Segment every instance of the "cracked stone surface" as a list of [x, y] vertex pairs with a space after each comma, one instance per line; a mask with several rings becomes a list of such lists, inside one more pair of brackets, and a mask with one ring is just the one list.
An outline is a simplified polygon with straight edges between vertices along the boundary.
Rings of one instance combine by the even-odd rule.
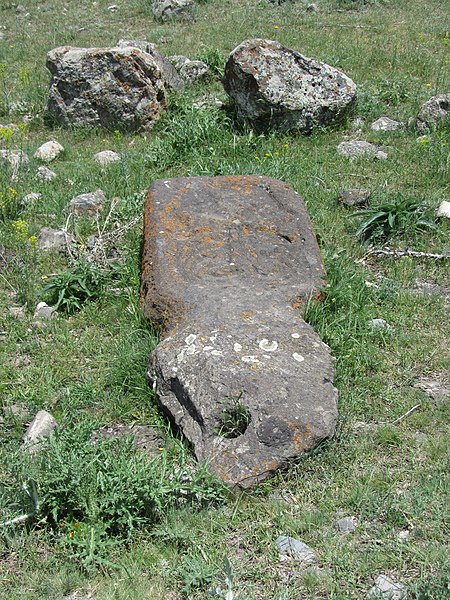
[[[287, 185], [279, 181], [258, 176], [210, 177], [158, 180], [151, 186], [146, 202], [141, 292], [141, 302], [145, 315], [163, 326], [161, 341], [150, 357], [149, 376], [156, 388], [159, 405], [190, 441], [198, 460], [208, 460], [209, 468], [228, 483], [246, 488], [266, 478], [334, 433], [337, 416], [337, 392], [333, 386], [333, 367], [329, 349], [301, 316], [301, 308], [324, 284], [325, 272], [310, 221], [301, 198]], [[241, 408], [247, 416], [246, 426], [228, 437], [220, 434], [225, 411], [228, 415]]]

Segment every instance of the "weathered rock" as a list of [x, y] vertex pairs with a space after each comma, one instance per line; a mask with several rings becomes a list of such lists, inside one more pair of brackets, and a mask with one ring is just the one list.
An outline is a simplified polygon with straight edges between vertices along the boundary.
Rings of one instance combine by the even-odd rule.
[[57, 428], [57, 423], [51, 414], [44, 410], [40, 410], [36, 415], [30, 424], [23, 438], [24, 443], [30, 452], [36, 452], [41, 446], [43, 438], [47, 437]]
[[277, 538], [276, 542], [275, 542], [282, 556], [296, 560], [308, 564], [316, 563], [316, 557], [313, 550], [303, 542], [288, 536], [282, 535]]
[[438, 95], [431, 98], [425, 103], [423, 104], [418, 113], [416, 120], [416, 125], [417, 131], [421, 134], [427, 134], [435, 128], [450, 115], [450, 91], [449, 93]]
[[36, 174], [36, 178], [44, 182], [49, 182], [56, 178], [57, 176], [55, 172], [44, 166], [42, 166], [37, 168]]
[[226, 91], [235, 102], [238, 114], [241, 119], [257, 129], [271, 129], [282, 131], [293, 129], [308, 133], [317, 128], [325, 126], [343, 119], [350, 111], [356, 99], [356, 84], [340, 70], [284, 47], [276, 41], [260, 39], [252, 39], [244, 42], [231, 53], [226, 65], [223, 84]]
[[93, 158], [94, 161], [99, 163], [100, 165], [104, 166], [113, 162], [117, 162], [121, 160], [121, 158], [119, 154], [113, 151], [105, 150], [106, 151], [101, 151], [95, 154]]
[[392, 332], [394, 331], [394, 329], [388, 322], [381, 318], [375, 318], [369, 321], [369, 327], [375, 330], [384, 330]]
[[104, 193], [100, 188], [94, 192], [86, 193], [77, 196], [72, 199], [69, 205], [69, 208], [72, 213], [76, 215], [87, 215], [94, 216], [102, 211], [104, 203], [107, 201]]
[[394, 131], [398, 129], [404, 125], [400, 122], [385, 116], [381, 116], [375, 121], [371, 125], [371, 129], [374, 131]]
[[47, 66], [52, 74], [47, 107], [47, 116], [63, 125], [70, 126], [100, 126], [127, 131], [145, 130], [150, 129], [167, 104], [164, 85], [160, 70], [152, 57], [148, 53], [133, 47], [103, 49], [95, 48], [77, 48], [66, 46], [51, 50], [47, 56]]
[[198, 60], [191, 60], [185, 56], [181, 55], [170, 56], [170, 59], [180, 77], [184, 83], [190, 85], [209, 78], [210, 76], [210, 70], [208, 65], [202, 61]]
[[394, 581], [390, 578], [384, 575], [379, 575], [375, 581], [375, 585], [369, 592], [366, 597], [368, 599], [377, 600], [405, 600], [407, 597], [407, 591], [404, 585]]
[[430, 377], [421, 379], [415, 386], [419, 388], [423, 391], [436, 403], [442, 403], [450, 398], [450, 378], [447, 374], [442, 376], [433, 378]]
[[32, 204], [36, 202], [42, 198], [42, 194], [34, 192], [31, 192], [23, 197], [21, 202], [23, 205]]
[[163, 21], [176, 20], [190, 20], [194, 17], [195, 0], [153, 0], [152, 7], [152, 12], [155, 17]]
[[356, 518], [357, 517], [345, 517], [338, 520], [337, 520], [336, 524], [341, 534], [347, 534], [352, 532], [356, 529], [358, 522]]
[[155, 385], [160, 405], [190, 441], [199, 460], [208, 459], [209, 468], [225, 481], [247, 487], [265, 478], [335, 432], [337, 392], [332, 384], [333, 372], [329, 349], [301, 318], [298, 308], [324, 284], [325, 271], [307, 213], [300, 197], [285, 183], [259, 176], [211, 177], [159, 180], [152, 185], [146, 202], [141, 299], [145, 316], [164, 324], [165, 334], [150, 359], [149, 376]]
[[343, 204], [350, 207], [366, 206], [370, 197], [370, 190], [366, 189], [356, 188], [358, 189], [346, 189], [341, 192], [338, 198], [338, 201]]
[[10, 306], [8, 310], [10, 315], [18, 320], [22, 320], [25, 319], [25, 306]]
[[163, 444], [163, 440], [159, 432], [152, 427], [141, 425], [129, 425], [118, 424], [104, 427], [103, 427], [93, 434], [93, 441], [96, 442], [99, 438], [112, 439], [123, 439], [128, 436], [132, 437], [134, 442], [138, 448], [153, 456], [160, 454]]
[[64, 150], [63, 146], [55, 140], [51, 140], [43, 144], [38, 148], [34, 154], [34, 158], [36, 158], [46, 162], [50, 162], [57, 158]]
[[350, 159], [365, 158], [374, 158], [382, 160], [387, 159], [388, 155], [378, 145], [362, 140], [354, 140], [352, 141], [344, 141], [339, 144], [337, 148], [338, 153]]
[[17, 149], [17, 150], [0, 149], [0, 164], [7, 165], [11, 167], [12, 172], [11, 176], [11, 180], [13, 181], [17, 180], [18, 174], [19, 169], [24, 165], [26, 165], [29, 161], [27, 154], [21, 150]]
[[56, 230], [49, 227], [43, 227], [40, 231], [38, 237], [38, 247], [43, 250], [50, 250], [65, 251], [66, 247], [66, 235], [64, 231], [60, 230]]
[[442, 201], [438, 208], [436, 212], [436, 216], [439, 217], [443, 217], [450, 218], [450, 202], [448, 201]]
[[309, 13], [310, 12], [316, 13], [320, 11], [320, 10], [319, 6], [315, 3], [311, 3], [307, 5], [306, 9]]
[[157, 50], [156, 45], [145, 40], [128, 40], [120, 39], [117, 44], [117, 47], [121, 48], [126, 47], [135, 47], [151, 55], [151, 56], [159, 68], [161, 73], [161, 76], [167, 86], [175, 90], [181, 90], [184, 86], [184, 82], [171, 62]]
[[37, 304], [34, 315], [34, 322], [45, 320], [52, 318], [57, 314], [55, 307], [47, 305], [48, 304], [42, 301]]

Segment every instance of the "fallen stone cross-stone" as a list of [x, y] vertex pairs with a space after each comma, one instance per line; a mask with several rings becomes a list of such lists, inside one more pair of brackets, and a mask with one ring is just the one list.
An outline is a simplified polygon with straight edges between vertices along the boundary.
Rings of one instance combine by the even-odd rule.
[[145, 316], [162, 326], [161, 341], [150, 357], [149, 376], [154, 385], [160, 406], [191, 443], [198, 460], [208, 460], [209, 469], [228, 483], [246, 488], [266, 478], [334, 433], [337, 416], [337, 392], [332, 383], [333, 371], [330, 350], [301, 316], [301, 309], [324, 284], [325, 271], [307, 212], [301, 198], [285, 183], [264, 177], [251, 176], [181, 178], [155, 181], [146, 199], [141, 291], [141, 300]]

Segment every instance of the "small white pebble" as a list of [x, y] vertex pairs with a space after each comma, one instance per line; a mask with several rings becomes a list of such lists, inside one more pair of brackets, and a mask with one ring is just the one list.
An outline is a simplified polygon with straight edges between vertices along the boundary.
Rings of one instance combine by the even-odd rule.
[[293, 333], [292, 332], [291, 337], [295, 339], [299, 339], [300, 338], [300, 334], [298, 333]]
[[235, 343], [233, 347], [235, 352], [240, 352], [242, 349], [242, 345], [238, 343]]
[[292, 355], [295, 361], [296, 360], [298, 362], [303, 362], [305, 360], [303, 356], [297, 353], [293, 353]]
[[195, 334], [189, 334], [185, 339], [185, 341], [186, 345], [190, 345], [193, 344], [197, 337]]

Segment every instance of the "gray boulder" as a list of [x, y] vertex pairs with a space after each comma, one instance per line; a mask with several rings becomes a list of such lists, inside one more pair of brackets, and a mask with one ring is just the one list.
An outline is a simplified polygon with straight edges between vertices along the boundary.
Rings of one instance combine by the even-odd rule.
[[181, 78], [176, 69], [170, 61], [158, 51], [156, 45], [145, 40], [130, 40], [120, 39], [117, 44], [117, 47], [121, 48], [130, 47], [135, 47], [146, 53], [150, 54], [160, 70], [162, 79], [164, 80], [165, 85], [175, 90], [181, 90], [184, 85], [183, 79]]
[[281, 131], [296, 129], [304, 133], [309, 133], [319, 127], [327, 126], [344, 118], [352, 108], [356, 99], [356, 84], [341, 71], [326, 64], [304, 56], [296, 51], [286, 48], [276, 41], [261, 39], [251, 39], [244, 42], [231, 53], [226, 65], [223, 83], [226, 91], [235, 102], [238, 115], [241, 119], [257, 129], [264, 130], [271, 129]]
[[152, 5], [152, 14], [158, 19], [163, 21], [176, 20], [189, 20], [193, 19], [194, 15], [195, 4], [194, 0], [153, 0]]
[[425, 134], [430, 132], [434, 129], [445, 119], [450, 116], [450, 91], [449, 93], [438, 95], [431, 98], [425, 103], [423, 104], [418, 113], [416, 120], [416, 125], [417, 131], [421, 134]]
[[285, 183], [259, 176], [210, 177], [157, 180], [151, 187], [146, 203], [141, 289], [141, 301], [145, 316], [163, 325], [161, 341], [150, 357], [149, 376], [156, 390], [160, 406], [192, 444], [196, 457], [201, 461], [208, 459], [209, 468], [226, 482], [246, 488], [266, 478], [334, 433], [337, 416], [337, 393], [332, 384], [333, 370], [329, 349], [302, 319], [299, 311], [324, 284], [325, 274], [319, 251], [304, 204], [298, 195]]
[[151, 55], [135, 47], [113, 48], [106, 49], [96, 48], [78, 48], [63, 46], [50, 51], [47, 56], [47, 66], [52, 75], [47, 106], [47, 116], [52, 120], [66, 126], [100, 126], [115, 130], [134, 131], [150, 129], [167, 104], [165, 89], [160, 69]]

